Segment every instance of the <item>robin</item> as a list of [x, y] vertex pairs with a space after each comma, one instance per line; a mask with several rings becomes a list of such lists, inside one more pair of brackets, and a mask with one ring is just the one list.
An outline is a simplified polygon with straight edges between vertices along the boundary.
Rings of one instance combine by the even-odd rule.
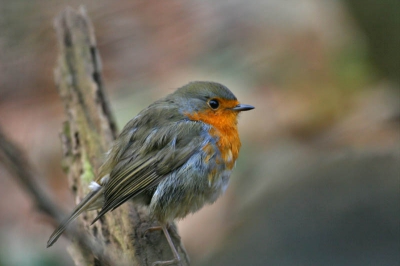
[[105, 214], [131, 199], [138, 203], [148, 206], [150, 213], [159, 223], [169, 243], [174, 256], [173, 260], [156, 262], [152, 265], [180, 263], [180, 259], [168, 233], [167, 225], [176, 219], [182, 218], [197, 211], [205, 205], [213, 203], [226, 190], [232, 170], [238, 157], [241, 144], [237, 127], [237, 120], [239, 112], [254, 109], [252, 105], [240, 104], [234, 94], [223, 85], [212, 82], [192, 82], [178, 89], [173, 93], [153, 103], [128, 122], [114, 143], [100, 169], [98, 177], [90, 185], [91, 192], [78, 204], [70, 216], [56, 229], [47, 242], [48, 247], [54, 244], [70, 222], [83, 212], [88, 210], [101, 209], [93, 223]]

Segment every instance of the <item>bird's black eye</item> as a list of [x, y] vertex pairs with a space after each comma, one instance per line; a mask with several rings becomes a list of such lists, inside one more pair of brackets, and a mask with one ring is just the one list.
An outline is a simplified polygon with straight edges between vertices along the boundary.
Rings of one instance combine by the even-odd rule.
[[213, 99], [208, 102], [208, 103], [211, 108], [215, 110], [216, 109], [219, 107], [219, 102], [217, 100]]

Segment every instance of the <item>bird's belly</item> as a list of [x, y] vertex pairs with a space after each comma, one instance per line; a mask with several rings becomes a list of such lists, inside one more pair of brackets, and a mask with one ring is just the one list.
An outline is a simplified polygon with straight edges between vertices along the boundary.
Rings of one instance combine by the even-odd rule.
[[[167, 222], [184, 217], [201, 209], [204, 205], [213, 203], [224, 193], [228, 185], [231, 172], [231, 170], [226, 169], [219, 172], [219, 175], [215, 175], [211, 182], [208, 175], [202, 174], [200, 170], [191, 175], [177, 176], [173, 175], [167, 178], [159, 184], [152, 198], [150, 206], [150, 210], [154, 217], [161, 222]], [[192, 182], [194, 178], [197, 182]]]
[[171, 214], [168, 220], [183, 218], [189, 214], [194, 213], [201, 209], [205, 205], [214, 203], [225, 191], [228, 185], [229, 180], [229, 176], [226, 178], [219, 178], [215, 185], [211, 186], [207, 189], [193, 193], [189, 190], [186, 196], [181, 198], [179, 202], [177, 201], [171, 203], [168, 207]]

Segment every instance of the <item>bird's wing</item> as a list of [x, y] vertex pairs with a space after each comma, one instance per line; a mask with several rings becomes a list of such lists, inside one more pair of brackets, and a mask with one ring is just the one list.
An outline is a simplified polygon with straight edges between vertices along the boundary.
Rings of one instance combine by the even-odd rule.
[[[116, 208], [129, 199], [137, 195], [143, 191], [157, 185], [162, 179], [185, 163], [194, 153], [199, 152], [204, 144], [206, 137], [205, 124], [185, 119], [171, 122], [167, 118], [168, 122], [160, 123], [155, 127], [148, 124], [141, 127], [142, 131], [138, 130], [132, 130], [132, 125], [130, 128], [131, 136], [125, 136], [125, 143], [118, 143], [120, 151], [122, 146], [124, 151], [119, 153], [118, 158], [113, 158], [115, 163], [110, 174], [109, 181], [105, 184], [104, 197], [105, 201], [102, 209], [94, 221], [94, 222], [108, 211]], [[147, 126], [147, 130], [142, 129]], [[115, 150], [113, 154], [118, 154]]]

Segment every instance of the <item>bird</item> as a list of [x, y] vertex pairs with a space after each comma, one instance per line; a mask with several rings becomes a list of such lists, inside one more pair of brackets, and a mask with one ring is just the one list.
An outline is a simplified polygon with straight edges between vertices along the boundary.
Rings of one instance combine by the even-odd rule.
[[157, 261], [152, 265], [166, 265], [180, 263], [180, 257], [169, 236], [168, 225], [173, 222], [199, 210], [205, 205], [214, 203], [226, 190], [233, 169], [236, 163], [241, 145], [238, 130], [238, 116], [240, 112], [255, 109], [250, 105], [240, 103], [232, 92], [222, 84], [205, 81], [195, 81], [182, 86], [172, 93], [148, 106], [126, 124], [108, 152], [96, 178], [89, 184], [90, 192], [75, 208], [69, 217], [63, 221], [50, 237], [46, 247], [52, 246], [66, 229], [67, 225], [85, 211], [100, 209], [92, 224], [108, 212], [114, 210], [129, 199], [147, 207], [152, 218], [161, 225], [156, 229], [161, 229], [167, 239], [174, 257], [171, 261]]

